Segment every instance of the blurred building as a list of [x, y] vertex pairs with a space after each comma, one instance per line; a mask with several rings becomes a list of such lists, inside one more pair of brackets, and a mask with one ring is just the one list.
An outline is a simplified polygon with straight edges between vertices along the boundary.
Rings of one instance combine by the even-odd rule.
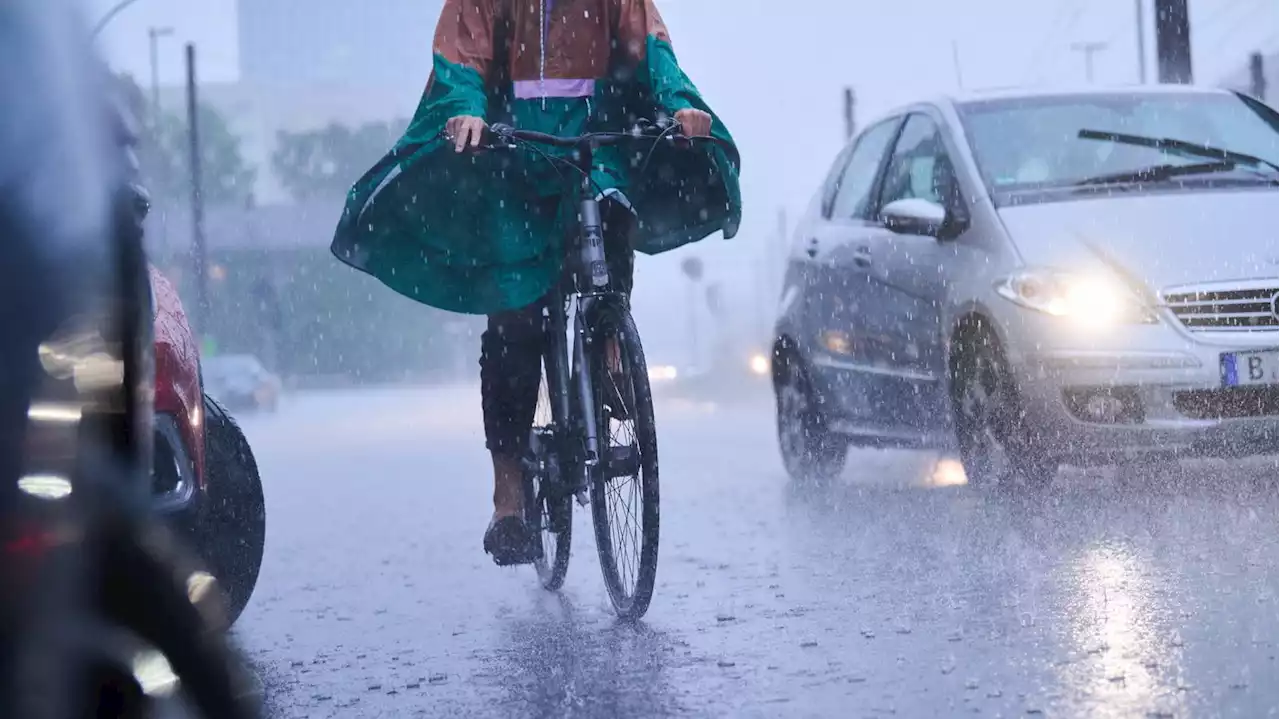
[[243, 82], [257, 87], [287, 92], [306, 87], [364, 86], [403, 92], [407, 85], [421, 87], [431, 66], [432, 38], [442, 4], [441, 0], [378, 0], [374, 2], [355, 2], [351, 0], [238, 0], [240, 76]]
[[[305, 202], [254, 207], [209, 206], [204, 225], [208, 252], [209, 324], [202, 331], [222, 353], [254, 354], [292, 382], [382, 382], [403, 380], [472, 379], [477, 370], [475, 359], [484, 318], [452, 315], [420, 305], [385, 288], [376, 280], [337, 262], [327, 247], [342, 209], [342, 197], [314, 197]], [[194, 302], [190, 245], [191, 216], [188, 207], [181, 206], [147, 217], [147, 231], [150, 258], [178, 288], [185, 302]]]
[[[432, 68], [432, 40], [442, 0], [380, 0], [370, 4], [341, 0], [238, 0], [239, 82], [201, 83], [201, 98], [222, 112], [241, 141], [246, 159], [259, 170], [255, 196], [260, 204], [285, 203], [291, 201], [273, 174], [270, 161], [278, 131], [314, 130], [334, 122], [354, 127], [367, 122], [411, 117]], [[184, 112], [185, 87], [167, 87], [162, 91], [162, 104], [173, 111]]]

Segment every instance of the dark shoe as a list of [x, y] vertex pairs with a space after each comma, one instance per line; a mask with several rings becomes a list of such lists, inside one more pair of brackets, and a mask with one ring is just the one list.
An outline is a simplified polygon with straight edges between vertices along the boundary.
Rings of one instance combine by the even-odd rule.
[[537, 545], [522, 519], [516, 516], [506, 516], [491, 523], [484, 536], [483, 546], [486, 553], [492, 555], [495, 565], [508, 566], [533, 563], [536, 559]]

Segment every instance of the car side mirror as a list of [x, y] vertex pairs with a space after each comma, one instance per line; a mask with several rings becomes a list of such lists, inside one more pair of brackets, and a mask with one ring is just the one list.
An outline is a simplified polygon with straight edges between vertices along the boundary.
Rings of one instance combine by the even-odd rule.
[[938, 237], [946, 224], [948, 217], [946, 209], [938, 203], [919, 198], [906, 198], [893, 201], [883, 207], [880, 213], [880, 221], [888, 230], [901, 234], [911, 234]]

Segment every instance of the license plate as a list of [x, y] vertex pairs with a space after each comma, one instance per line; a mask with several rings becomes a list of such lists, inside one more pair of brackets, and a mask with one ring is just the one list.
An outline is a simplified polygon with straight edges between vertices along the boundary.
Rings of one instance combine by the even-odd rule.
[[1280, 373], [1280, 353], [1275, 350], [1259, 350], [1227, 353], [1221, 355], [1220, 366], [1223, 385], [1229, 387], [1277, 384]]

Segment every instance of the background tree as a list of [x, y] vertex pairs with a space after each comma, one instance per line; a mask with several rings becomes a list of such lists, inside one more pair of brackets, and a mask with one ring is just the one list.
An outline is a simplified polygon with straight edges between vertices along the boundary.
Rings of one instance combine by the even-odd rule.
[[335, 123], [317, 130], [294, 132], [283, 130], [278, 132], [276, 147], [272, 157], [272, 165], [283, 186], [298, 200], [317, 195], [345, 194], [353, 183], [393, 146], [407, 124], [407, 119], [389, 122], [368, 122], [354, 129]]
[[[130, 76], [122, 75], [119, 79], [127, 102], [137, 117], [142, 131], [138, 150], [139, 160], [148, 189], [158, 201], [184, 201], [190, 197], [190, 159], [188, 126], [185, 116], [162, 110], [157, 117], [136, 82]], [[206, 203], [213, 204], [245, 203], [252, 195], [256, 172], [244, 159], [240, 139], [231, 129], [225, 117], [216, 108], [202, 103], [197, 110], [197, 118], [200, 126], [202, 186]]]

